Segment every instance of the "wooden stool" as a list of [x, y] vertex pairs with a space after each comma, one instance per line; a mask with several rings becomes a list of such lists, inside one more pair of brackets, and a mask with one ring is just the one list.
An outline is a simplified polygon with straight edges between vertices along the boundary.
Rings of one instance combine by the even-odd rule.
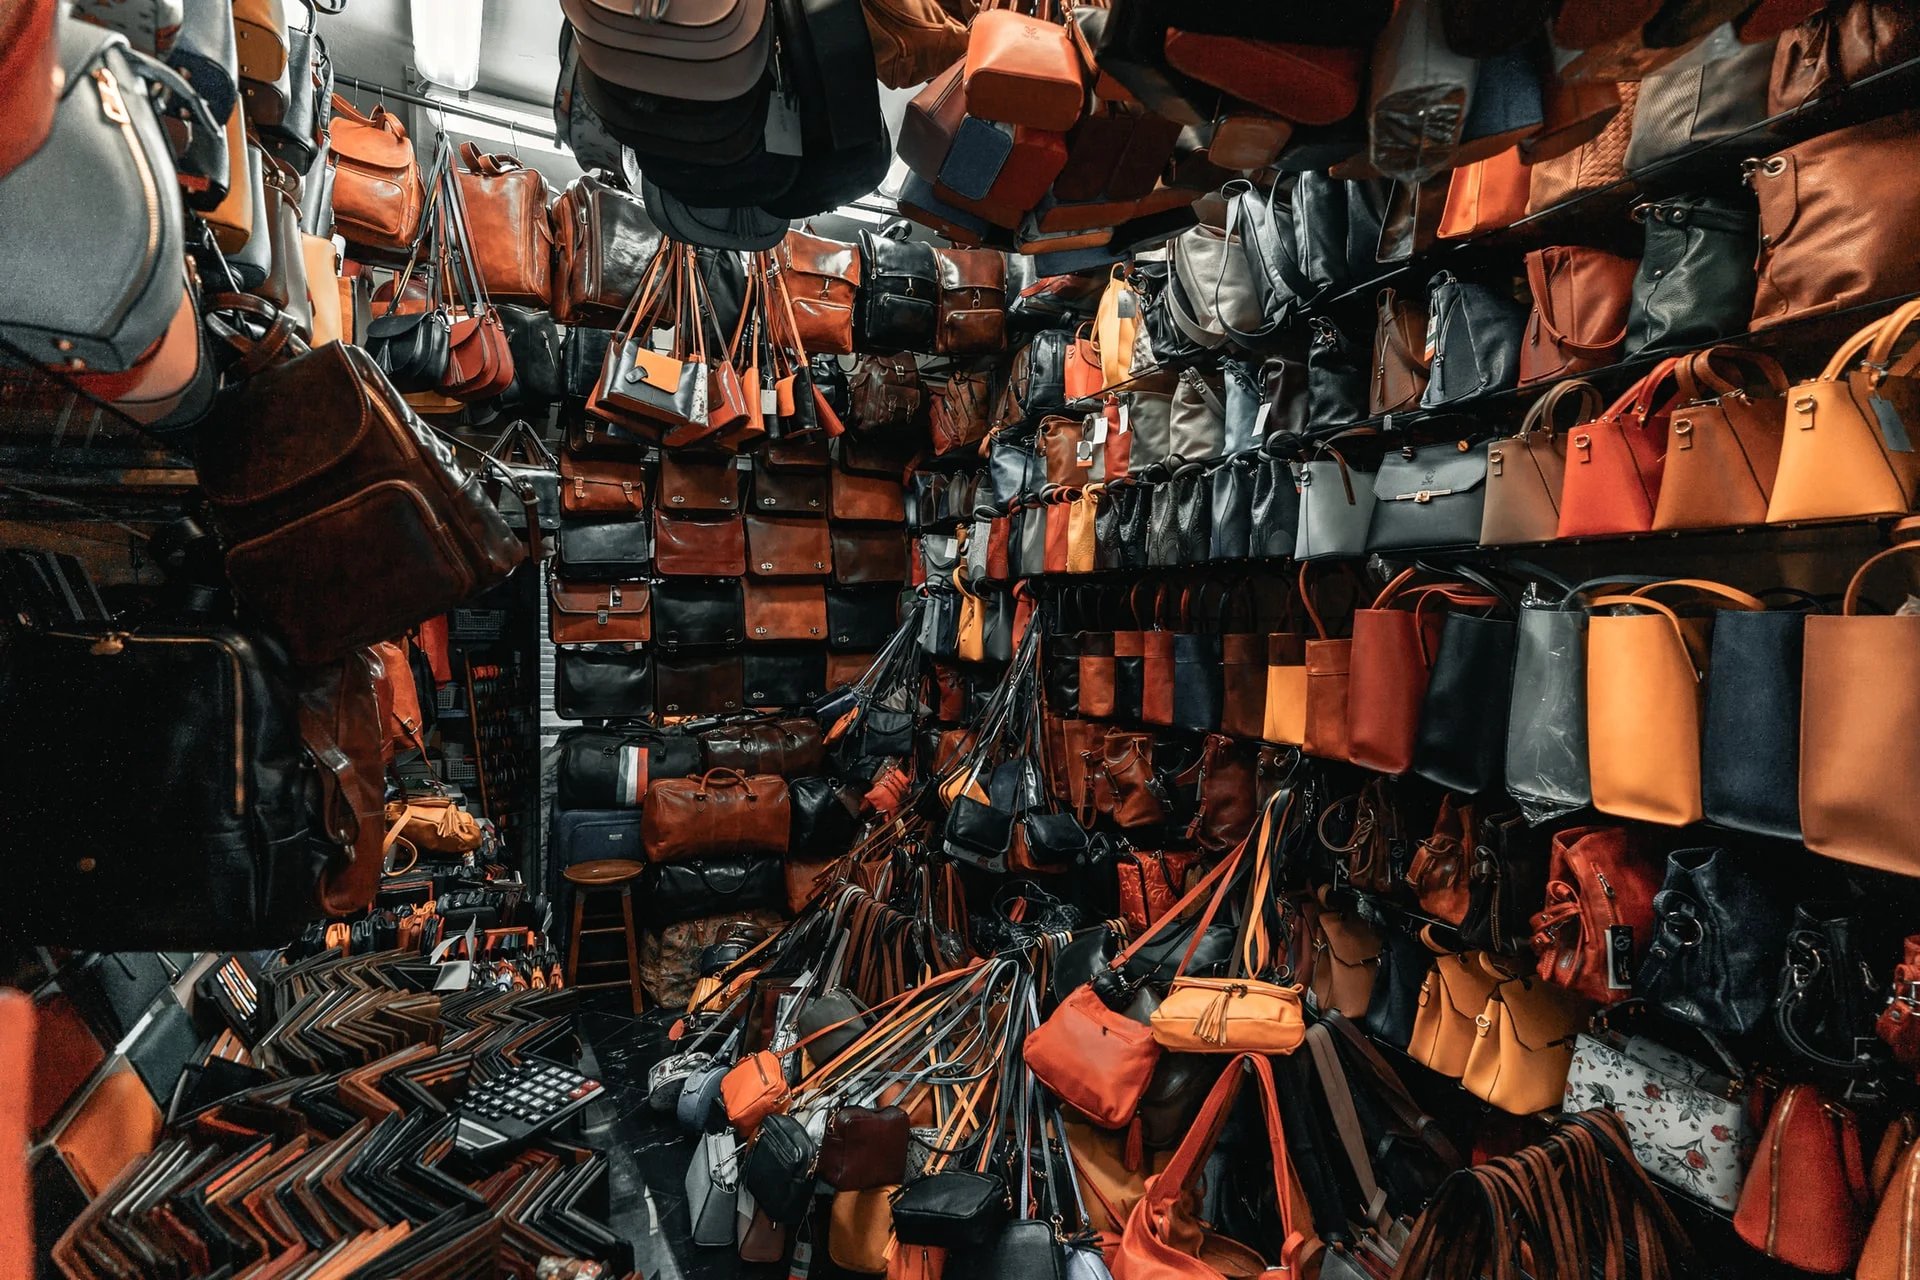
[[[566, 868], [563, 875], [572, 887], [573, 907], [566, 978], [570, 987], [584, 990], [625, 986], [630, 990], [632, 1012], [642, 1012], [642, 991], [638, 961], [638, 947], [632, 897], [632, 884], [642, 873], [645, 865], [631, 860], [608, 859], [585, 862]], [[625, 960], [592, 960], [583, 967], [592, 970], [625, 964], [626, 980], [579, 982], [581, 939], [585, 935], [624, 933]], [[623, 924], [585, 928], [587, 900], [594, 895], [618, 892]]]

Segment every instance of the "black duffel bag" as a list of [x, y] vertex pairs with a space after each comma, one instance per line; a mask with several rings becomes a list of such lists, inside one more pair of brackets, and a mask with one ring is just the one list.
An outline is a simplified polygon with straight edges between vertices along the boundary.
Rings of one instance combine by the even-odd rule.
[[786, 901], [784, 865], [781, 859], [738, 854], [713, 856], [681, 862], [649, 865], [642, 877], [640, 901], [646, 926], [658, 930], [690, 919], [739, 914], [758, 908], [784, 909]]
[[604, 809], [640, 807], [650, 780], [659, 778], [692, 776], [703, 772], [702, 748], [697, 739], [683, 733], [645, 729], [588, 728], [563, 730], [558, 739], [558, 802], [562, 809]]

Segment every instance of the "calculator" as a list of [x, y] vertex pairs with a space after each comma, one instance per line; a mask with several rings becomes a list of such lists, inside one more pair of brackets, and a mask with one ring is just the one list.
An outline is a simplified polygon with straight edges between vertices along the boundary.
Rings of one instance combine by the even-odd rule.
[[472, 1155], [493, 1154], [517, 1148], [571, 1118], [604, 1089], [601, 1083], [570, 1069], [548, 1063], [526, 1062], [504, 1073], [494, 1075], [470, 1087], [460, 1103], [455, 1142], [457, 1149]]

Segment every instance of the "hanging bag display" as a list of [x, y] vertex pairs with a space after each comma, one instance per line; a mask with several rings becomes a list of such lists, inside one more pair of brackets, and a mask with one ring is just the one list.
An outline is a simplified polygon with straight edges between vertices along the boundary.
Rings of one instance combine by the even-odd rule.
[[1493, 598], [1474, 595], [1464, 583], [1411, 584], [1419, 571], [1410, 568], [1397, 575], [1365, 609], [1355, 610], [1350, 664], [1351, 678], [1348, 707], [1349, 759], [1362, 767], [1389, 774], [1402, 774], [1411, 768], [1428, 676], [1449, 605], [1492, 604]]
[[332, 119], [328, 129], [328, 162], [333, 170], [333, 206], [336, 229], [353, 245], [395, 253], [407, 253], [418, 239], [427, 194], [412, 143], [403, 124], [383, 107], [376, 107], [370, 116], [361, 114], [350, 102], [336, 94], [332, 100]]

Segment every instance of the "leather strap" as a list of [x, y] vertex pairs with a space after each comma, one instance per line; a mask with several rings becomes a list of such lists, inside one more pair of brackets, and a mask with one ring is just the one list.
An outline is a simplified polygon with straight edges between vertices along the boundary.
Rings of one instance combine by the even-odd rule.
[[1387, 1224], [1386, 1193], [1376, 1182], [1364, 1135], [1344, 1067], [1341, 1063], [1330, 1031], [1323, 1021], [1309, 1028], [1306, 1033], [1306, 1045], [1311, 1054], [1335, 1128], [1359, 1187], [1365, 1207], [1363, 1216], [1370, 1225], [1383, 1229]]

